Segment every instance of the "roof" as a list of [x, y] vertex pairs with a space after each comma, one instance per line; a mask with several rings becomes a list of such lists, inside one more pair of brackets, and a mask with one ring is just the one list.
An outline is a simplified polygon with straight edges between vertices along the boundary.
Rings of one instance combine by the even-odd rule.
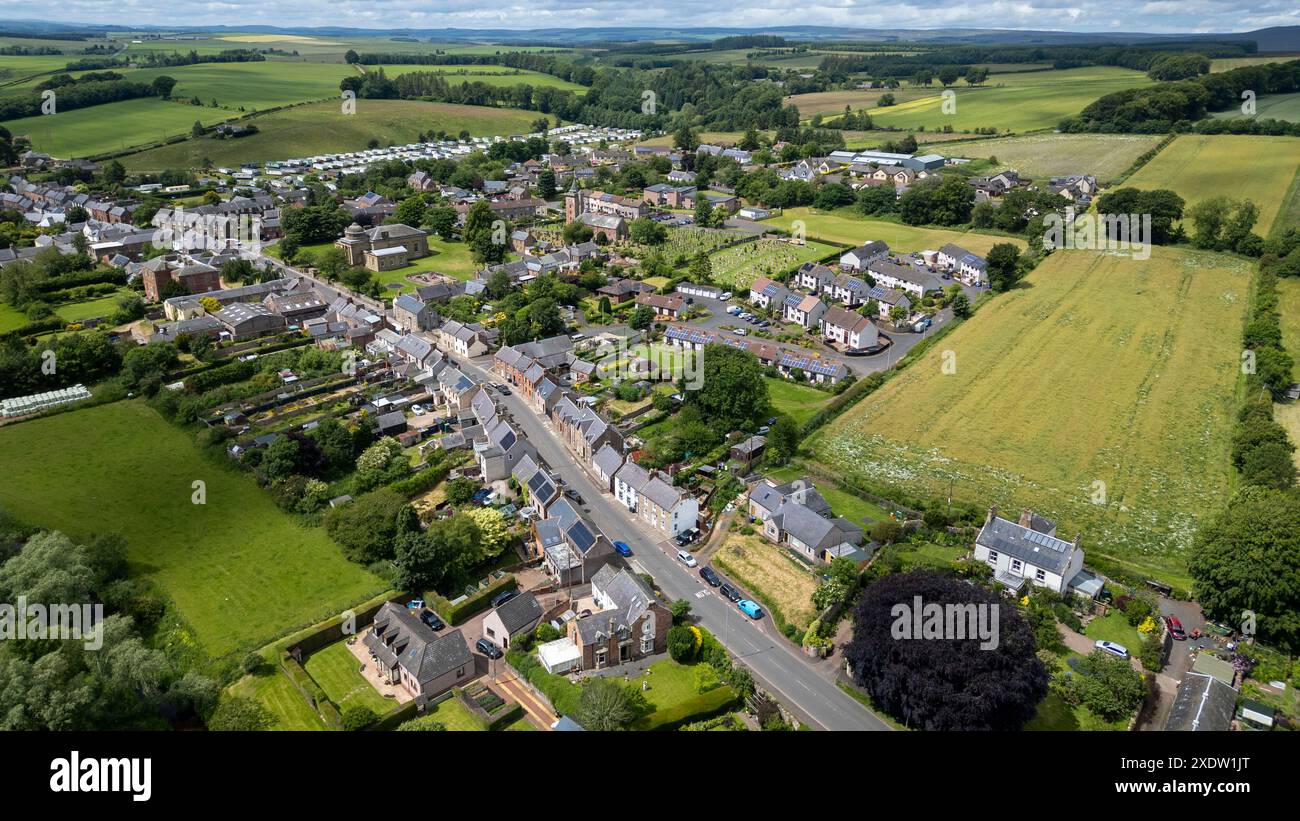
[[1209, 653], [1199, 653], [1191, 667], [1192, 671], [1198, 674], [1208, 675], [1213, 677], [1225, 684], [1231, 686], [1235, 679], [1235, 670], [1232, 664]]
[[1213, 676], [1193, 672], [1189, 672], [1180, 685], [1164, 727], [1164, 731], [1225, 731], [1230, 729], [1235, 710], [1237, 691]]
[[494, 609], [494, 613], [498, 616], [509, 635], [513, 635], [531, 626], [541, 618], [543, 610], [535, 596], [529, 592], [524, 592], [514, 597]]
[[654, 593], [645, 582], [626, 568], [615, 570], [613, 566], [606, 564], [593, 575], [591, 581], [593, 594], [612, 606], [577, 622], [578, 630], [585, 644], [620, 631], [625, 631], [645, 613], [655, 601]]
[[977, 538], [977, 544], [1061, 575], [1067, 568], [1076, 545], [1071, 543], [993, 515], [982, 528]]
[[623, 455], [608, 444], [604, 444], [593, 457], [593, 463], [600, 472], [607, 476], [611, 476], [619, 470], [623, 463]]
[[473, 658], [460, 631], [453, 631], [438, 637], [408, 610], [392, 602], [386, 602], [375, 615], [372, 631], [366, 634], [363, 642], [386, 664], [400, 666], [420, 684], [426, 684], [459, 667], [473, 664]]

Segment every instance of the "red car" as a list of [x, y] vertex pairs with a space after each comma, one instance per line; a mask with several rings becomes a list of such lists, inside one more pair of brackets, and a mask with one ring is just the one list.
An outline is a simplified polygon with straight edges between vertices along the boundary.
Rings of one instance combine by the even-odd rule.
[[1175, 640], [1185, 640], [1187, 636], [1179, 620], [1175, 617], [1168, 615], [1165, 619], [1169, 630]]

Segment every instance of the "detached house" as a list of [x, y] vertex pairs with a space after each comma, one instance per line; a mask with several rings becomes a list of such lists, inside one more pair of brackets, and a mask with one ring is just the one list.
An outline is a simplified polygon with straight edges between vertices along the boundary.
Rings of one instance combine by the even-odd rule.
[[997, 517], [997, 506], [990, 508], [975, 544], [974, 559], [986, 562], [993, 567], [995, 580], [1013, 590], [1018, 590], [1025, 581], [1063, 594], [1072, 587], [1083, 568], [1084, 552], [1080, 547], [1078, 534], [1072, 542], [1056, 538], [1056, 524], [1026, 509], [1022, 511], [1019, 520], [1014, 522]]
[[434, 697], [454, 686], [466, 684], [476, 676], [474, 660], [460, 631], [455, 630], [439, 637], [408, 610], [392, 602], [386, 602], [377, 613], [370, 629], [363, 638], [363, 643], [370, 651], [383, 677], [391, 684], [399, 684], [412, 696]]
[[808, 478], [781, 484], [765, 478], [751, 488], [747, 497], [750, 515], [761, 522], [763, 535], [772, 542], [786, 546], [810, 561], [828, 562], [841, 556], [864, 560], [868, 557], [861, 548], [863, 537], [862, 529], [845, 518], [833, 516], [830, 505]]
[[542, 618], [543, 610], [535, 596], [529, 592], [524, 592], [495, 608], [482, 621], [483, 636], [504, 650], [509, 648], [511, 640], [535, 628]]
[[666, 320], [676, 319], [685, 311], [685, 298], [679, 295], [664, 295], [653, 293], [640, 293], [634, 300], [636, 305], [650, 307], [654, 312], [657, 319]]
[[589, 616], [570, 621], [568, 637], [580, 652], [581, 669], [600, 669], [633, 661], [665, 651], [667, 647], [667, 634], [672, 622], [671, 613], [660, 603], [645, 582], [626, 568], [617, 570], [606, 564], [591, 580], [593, 602], [601, 609]]

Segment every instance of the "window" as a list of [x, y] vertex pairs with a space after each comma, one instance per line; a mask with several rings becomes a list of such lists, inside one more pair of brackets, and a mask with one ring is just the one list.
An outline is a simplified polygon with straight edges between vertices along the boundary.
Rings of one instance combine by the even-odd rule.
[[988, 562], [995, 565], [1000, 555], [995, 551], [989, 549], [988, 556]]
[[1012, 559], [1010, 567], [1012, 571], [1018, 573], [1022, 571], [1023, 566], [1021, 561], [1017, 559]]
[[1045, 571], [1041, 569], [1036, 569], [1036, 580], [1041, 582], [1045, 582], [1046, 576]]

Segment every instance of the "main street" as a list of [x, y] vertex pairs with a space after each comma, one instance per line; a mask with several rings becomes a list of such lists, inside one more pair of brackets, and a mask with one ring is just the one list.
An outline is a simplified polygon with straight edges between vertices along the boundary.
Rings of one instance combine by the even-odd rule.
[[[784, 639], [771, 637], [700, 579], [697, 572], [684, 566], [654, 536], [643, 531], [630, 513], [599, 487], [551, 429], [548, 421], [534, 413], [517, 394], [496, 398], [509, 411], [515, 423], [553, 472], [582, 497], [587, 516], [609, 539], [624, 541], [633, 549], [632, 566], [651, 575], [669, 599], [687, 599], [701, 624], [709, 629], [730, 652], [749, 667], [756, 679], [813, 728], [831, 730], [888, 730], [889, 726], [820, 674]], [[503, 383], [497, 375], [489, 372], [490, 358], [484, 357], [472, 362], [458, 360], [463, 370], [483, 382]]]

